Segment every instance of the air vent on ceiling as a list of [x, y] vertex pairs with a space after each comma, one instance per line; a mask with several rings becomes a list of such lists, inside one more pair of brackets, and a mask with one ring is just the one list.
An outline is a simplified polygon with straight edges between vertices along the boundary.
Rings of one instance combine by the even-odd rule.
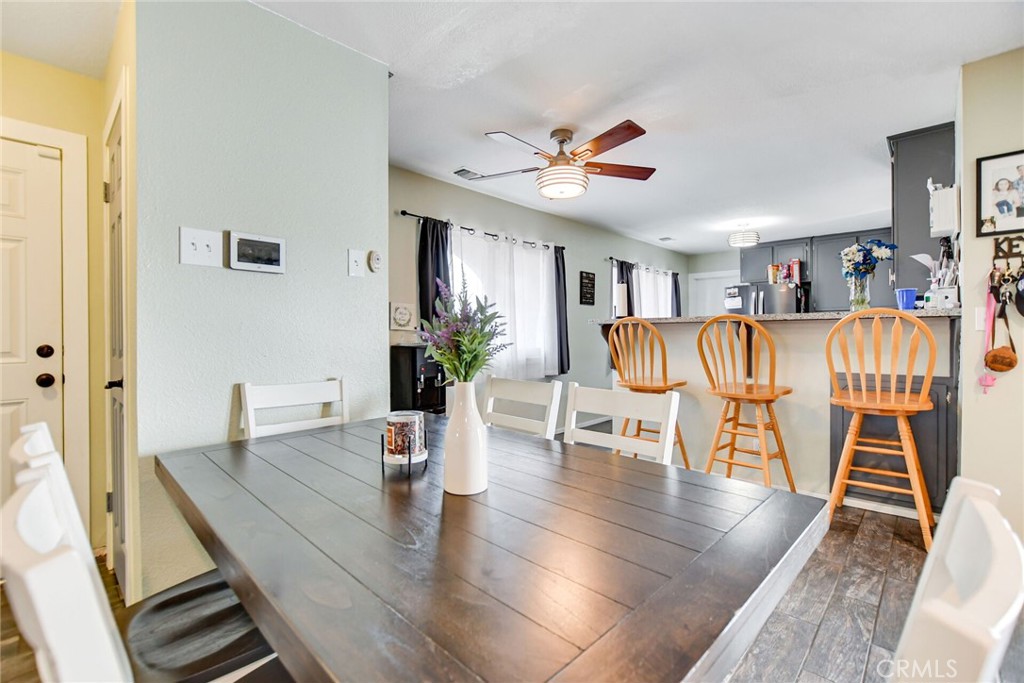
[[454, 174], [464, 179], [468, 180], [472, 180], [476, 178], [482, 177], [482, 174], [476, 172], [464, 167], [454, 170]]
[[675, 239], [674, 238], [668, 236], [659, 238], [660, 243], [661, 242], [667, 242], [672, 241]]

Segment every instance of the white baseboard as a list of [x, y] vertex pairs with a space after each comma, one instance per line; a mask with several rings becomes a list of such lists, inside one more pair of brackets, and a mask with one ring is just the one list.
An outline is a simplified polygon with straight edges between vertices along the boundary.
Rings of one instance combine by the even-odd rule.
[[[844, 506], [867, 510], [916, 520], [918, 518], [916, 509], [910, 508], [872, 501], [846, 496], [843, 502]], [[823, 493], [803, 491], [798, 490], [797, 493], [825, 500], [829, 499], [829, 493]], [[773, 488], [788, 491], [788, 487], [777, 486], [773, 485]], [[934, 513], [936, 523], [940, 518], [940, 513]]]
[[[577, 423], [577, 428], [585, 428], [597, 425], [605, 422], [609, 422], [613, 421], [609, 418], [605, 417], [606, 418], [598, 418], [591, 420]], [[555, 434], [564, 434], [564, 427], [555, 430]]]

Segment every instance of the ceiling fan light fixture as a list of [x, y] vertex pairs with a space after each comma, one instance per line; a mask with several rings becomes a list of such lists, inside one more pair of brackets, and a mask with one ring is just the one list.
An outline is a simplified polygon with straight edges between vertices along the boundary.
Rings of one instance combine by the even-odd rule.
[[749, 230], [742, 231], [730, 234], [728, 238], [728, 244], [732, 247], [743, 248], [757, 245], [760, 240], [760, 236], [758, 232]]
[[549, 199], [571, 199], [582, 195], [588, 190], [589, 178], [586, 172], [580, 167], [569, 164], [552, 164], [538, 172], [536, 179], [536, 185], [540, 195]]

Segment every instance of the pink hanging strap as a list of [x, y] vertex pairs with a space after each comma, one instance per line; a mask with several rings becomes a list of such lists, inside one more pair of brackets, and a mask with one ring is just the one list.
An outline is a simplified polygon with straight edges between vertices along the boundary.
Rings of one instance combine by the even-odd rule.
[[[986, 295], [985, 334], [985, 350], [983, 356], [991, 350], [993, 329], [997, 302], [990, 289]], [[996, 376], [989, 372], [986, 368], [983, 373], [979, 378], [979, 383], [983, 389], [984, 394], [988, 393], [989, 388], [993, 387], [996, 381]]]

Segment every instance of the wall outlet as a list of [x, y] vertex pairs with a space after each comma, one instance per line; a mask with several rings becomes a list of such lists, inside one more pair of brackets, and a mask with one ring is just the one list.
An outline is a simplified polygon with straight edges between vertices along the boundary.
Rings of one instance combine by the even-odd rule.
[[365, 251], [359, 250], [349, 249], [347, 253], [348, 255], [348, 275], [351, 277], [364, 277], [366, 274], [366, 260], [367, 256]]
[[186, 264], [213, 267], [223, 267], [223, 232], [197, 229], [180, 226], [179, 231], [179, 263]]

